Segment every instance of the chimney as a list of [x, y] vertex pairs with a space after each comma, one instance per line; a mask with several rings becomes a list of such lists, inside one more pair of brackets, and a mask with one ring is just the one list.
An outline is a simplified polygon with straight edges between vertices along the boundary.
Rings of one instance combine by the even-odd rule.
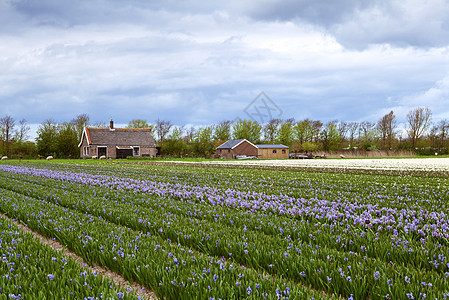
[[110, 121], [110, 129], [114, 129], [114, 126], [112, 118]]

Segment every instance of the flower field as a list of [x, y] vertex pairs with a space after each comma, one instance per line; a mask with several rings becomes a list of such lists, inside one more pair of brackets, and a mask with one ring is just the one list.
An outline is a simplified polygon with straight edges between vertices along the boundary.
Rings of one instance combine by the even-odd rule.
[[[444, 299], [449, 296], [449, 215], [447, 203], [449, 196], [449, 180], [444, 176], [421, 176], [424, 169], [407, 170], [399, 176], [388, 174], [322, 172], [185, 166], [126, 165], [107, 162], [83, 163], [77, 162], [68, 163], [0, 163], [0, 212], [45, 236], [56, 240], [91, 264], [96, 264], [115, 272], [127, 280], [140, 283], [161, 298], [172, 299]], [[100, 276], [89, 275], [57, 253], [22, 233], [8, 219], [0, 218], [0, 252], [3, 257], [0, 280], [0, 296], [31, 298], [41, 295], [51, 298], [50, 292], [60, 291], [57, 298], [74, 299], [138, 299], [132, 291], [123, 291]], [[37, 274], [31, 279], [25, 279], [27, 270]]]
[[293, 168], [297, 167], [304, 168], [314, 168], [318, 169], [323, 168], [355, 169], [370, 170], [395, 170], [402, 171], [406, 170], [415, 171], [442, 171], [449, 172], [449, 158], [401, 158], [399, 159], [297, 159], [275, 160], [241, 160], [207, 161], [199, 163], [193, 162], [178, 161], [178, 163], [185, 164], [222, 165], [256, 167], [288, 167]]

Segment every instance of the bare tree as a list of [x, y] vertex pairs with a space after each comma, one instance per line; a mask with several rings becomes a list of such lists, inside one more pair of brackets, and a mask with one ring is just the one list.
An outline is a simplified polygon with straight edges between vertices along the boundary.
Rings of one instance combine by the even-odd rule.
[[188, 144], [192, 142], [194, 138], [196, 133], [196, 129], [192, 126], [189, 126], [191, 127], [185, 129], [184, 141]]
[[318, 142], [320, 138], [320, 132], [323, 125], [323, 123], [321, 121], [317, 120], [311, 122], [312, 128], [312, 137], [314, 142]]
[[428, 107], [424, 108], [422, 107], [418, 107], [408, 112], [407, 117], [408, 124], [409, 126], [407, 130], [408, 135], [412, 143], [412, 147], [415, 149], [418, 141], [426, 130], [428, 129], [431, 124], [431, 118], [432, 114], [431, 111]]
[[349, 123], [347, 122], [342, 121], [338, 123], [338, 128], [337, 126], [338, 133], [341, 138], [342, 143], [346, 138], [347, 133], [349, 129]]
[[15, 132], [15, 138], [18, 142], [22, 142], [29, 139], [30, 126], [28, 126], [26, 121], [25, 119], [21, 119], [19, 122], [19, 127]]
[[349, 141], [350, 147], [352, 144], [352, 148], [354, 146], [354, 142], [356, 135], [356, 134], [359, 130], [359, 123], [357, 122], [351, 122], [349, 123], [348, 124]]
[[374, 140], [376, 134], [375, 133], [375, 129], [376, 123], [371, 122], [367, 121], [364, 121], [359, 124], [359, 140], [370, 143], [371, 142]]
[[15, 121], [11, 116], [7, 115], [1, 118], [0, 119], [0, 123], [1, 137], [3, 142], [7, 142], [11, 141], [12, 135], [14, 131], [15, 123]]
[[440, 121], [437, 126], [438, 128], [438, 145], [440, 148], [447, 147], [447, 141], [449, 133], [449, 121], [448, 119], [444, 119]]
[[437, 148], [438, 146], [438, 142], [439, 130], [438, 126], [432, 126], [428, 132], [427, 137], [431, 144], [432, 149], [433, 148]]
[[396, 117], [393, 111], [389, 111], [391, 112], [385, 115], [378, 121], [377, 126], [379, 132], [381, 136], [382, 143], [382, 147], [386, 147], [391, 148], [392, 146], [392, 142], [396, 133], [395, 130], [397, 126]]
[[156, 122], [155, 128], [158, 139], [159, 144], [160, 143], [164, 141], [172, 126], [173, 126], [171, 122], [158, 119]]
[[100, 128], [104, 128], [107, 127], [106, 123], [102, 121], [96, 121], [91, 125], [94, 127]]
[[78, 140], [81, 140], [81, 138], [84, 128], [88, 126], [89, 125], [89, 121], [90, 119], [88, 114], [80, 114], [69, 123], [73, 124], [77, 133]]

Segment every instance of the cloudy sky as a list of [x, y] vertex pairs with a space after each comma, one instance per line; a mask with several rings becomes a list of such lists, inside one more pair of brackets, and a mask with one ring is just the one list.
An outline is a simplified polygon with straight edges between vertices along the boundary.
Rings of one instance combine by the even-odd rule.
[[238, 0], [218, 1], [188, 0], [169, 1], [119, 0], [0, 0], [0, 94], [1, 116], [10, 115], [17, 120], [25, 118], [29, 124], [38, 124], [50, 118], [58, 122], [69, 121], [79, 114], [87, 113], [92, 121], [109, 122], [111, 116], [118, 125], [139, 118], [152, 122], [158, 119], [168, 120], [177, 125], [205, 125], [238, 118], [253, 118], [260, 121], [268, 116], [283, 118], [356, 121], [376, 121], [392, 109], [402, 123], [409, 110], [420, 105], [432, 109], [434, 122], [449, 117], [449, 0], [284, 0]]

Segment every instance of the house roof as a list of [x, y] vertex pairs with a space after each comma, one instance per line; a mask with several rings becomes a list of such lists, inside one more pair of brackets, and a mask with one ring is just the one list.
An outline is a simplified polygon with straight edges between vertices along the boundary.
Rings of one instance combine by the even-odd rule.
[[236, 140], [229, 140], [226, 142], [217, 147], [217, 149], [231, 149], [238, 145], [245, 140], [243, 139], [240, 139]]
[[216, 148], [219, 149], [233, 149], [239, 145], [243, 142], [245, 141], [252, 145], [252, 146], [256, 147], [256, 145], [252, 144], [252, 143], [245, 139], [240, 139], [236, 140], [229, 140]]
[[260, 144], [256, 145], [258, 147], [256, 148], [265, 149], [289, 149], [289, 147], [281, 144]]
[[86, 127], [83, 132], [83, 136], [79, 145], [80, 147], [84, 138], [86, 138], [89, 145], [112, 146], [129, 146], [152, 147], [156, 147], [153, 135], [150, 128], [135, 129], [121, 128], [116, 128], [112, 129], [108, 128], [100, 128]]

